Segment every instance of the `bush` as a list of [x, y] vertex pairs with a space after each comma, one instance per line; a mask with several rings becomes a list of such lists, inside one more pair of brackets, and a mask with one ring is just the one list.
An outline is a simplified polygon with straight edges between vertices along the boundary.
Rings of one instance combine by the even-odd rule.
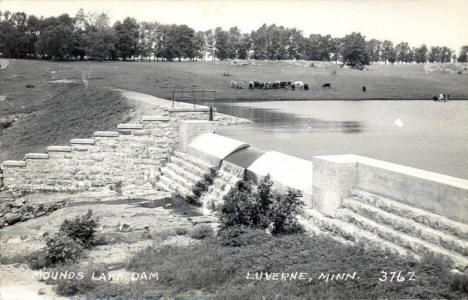
[[84, 248], [81, 242], [73, 239], [65, 235], [58, 234], [46, 239], [46, 247], [47, 251], [45, 257], [47, 265], [54, 265], [58, 263], [72, 263], [76, 262], [83, 252]]
[[288, 189], [286, 193], [280, 193], [273, 190], [273, 183], [268, 174], [259, 184], [255, 192], [248, 183], [240, 182], [224, 197], [224, 202], [221, 208], [220, 220], [223, 227], [242, 226], [264, 229], [270, 227], [272, 234], [295, 233], [299, 232], [303, 229], [297, 221], [296, 216], [303, 205], [300, 199], [302, 195], [300, 191]]
[[299, 212], [303, 206], [303, 202], [299, 199], [302, 197], [302, 193], [297, 190], [288, 189], [286, 194], [279, 194], [275, 195], [275, 200], [271, 203], [269, 213], [269, 220], [271, 220], [271, 232], [274, 234], [290, 234], [295, 233], [302, 232], [303, 229], [298, 222], [296, 216]]
[[195, 226], [190, 235], [192, 238], [197, 239], [202, 239], [213, 236], [213, 230], [211, 226], [205, 224], [202, 224]]
[[62, 223], [58, 232], [52, 236], [46, 239], [46, 247], [42, 250], [31, 253], [28, 257], [29, 264], [32, 269], [38, 269], [59, 264], [74, 263], [82, 256], [84, 249], [96, 244], [98, 241], [95, 236], [97, 222], [91, 219], [92, 211], [88, 209], [88, 212], [84, 215], [71, 220], [66, 220]]
[[46, 258], [46, 253], [44, 250], [40, 250], [31, 253], [27, 256], [27, 260], [28, 264], [31, 269], [36, 270], [41, 269], [47, 267], [48, 263], [47, 259]]
[[85, 248], [88, 248], [96, 243], [95, 236], [96, 229], [98, 225], [95, 220], [91, 219], [92, 215], [92, 211], [88, 210], [86, 214], [80, 217], [78, 216], [73, 220], [65, 220], [60, 227], [58, 234], [68, 236], [68, 237], [81, 243]]
[[453, 274], [452, 276], [450, 286], [451, 284], [451, 289], [455, 291], [459, 291], [461, 292], [468, 293], [468, 276], [464, 274]]
[[175, 233], [178, 235], [186, 235], [188, 232], [189, 231], [185, 228], [183, 227], [179, 227], [175, 229]]

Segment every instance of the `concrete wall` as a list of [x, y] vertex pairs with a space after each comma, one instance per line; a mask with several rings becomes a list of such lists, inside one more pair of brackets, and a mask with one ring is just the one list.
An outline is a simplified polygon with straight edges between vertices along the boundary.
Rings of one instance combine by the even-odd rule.
[[166, 116], [145, 116], [139, 124], [119, 124], [115, 131], [95, 132], [93, 138], [79, 139], [72, 139], [69, 145], [48, 147], [47, 153], [30, 153], [25, 155], [25, 159], [21, 161], [6, 161], [2, 164], [4, 186], [9, 189], [24, 191], [79, 191], [99, 189], [105, 186], [121, 182], [122, 184], [140, 186], [154, 183], [159, 174], [159, 170], [166, 162], [172, 151], [179, 146], [179, 127], [180, 121], [186, 118], [203, 120], [207, 117], [206, 112], [183, 111], [167, 112]]
[[219, 123], [214, 121], [198, 120], [183, 120], [180, 122], [179, 133], [179, 147], [181, 151], [185, 152], [192, 141], [197, 137], [203, 134], [208, 133], [214, 133], [216, 129], [219, 125]]
[[221, 161], [231, 154], [240, 149], [248, 147], [249, 145], [241, 141], [233, 139], [219, 135], [211, 133], [207, 133], [199, 136], [193, 140], [187, 148], [187, 152], [211, 162], [215, 165], [220, 165]]
[[338, 156], [317, 156], [313, 158], [313, 194], [313, 199], [312, 208], [316, 209], [324, 214], [334, 217], [337, 209], [341, 206], [342, 202], [348, 195], [349, 190], [355, 186], [357, 178], [356, 173], [356, 159], [354, 155], [340, 155]]
[[347, 197], [350, 188], [356, 188], [373, 193], [419, 208], [447, 217], [459, 222], [468, 223], [468, 180], [453, 177], [404, 166], [377, 160], [355, 155], [338, 155], [334, 156], [319, 156], [313, 158], [314, 168], [313, 199], [314, 208], [328, 215], [333, 216], [343, 199]]
[[465, 180], [453, 177], [417, 169], [363, 157], [359, 157], [357, 167], [357, 188], [373, 193], [381, 195], [404, 203], [416, 207], [441, 215], [445, 216], [460, 222], [468, 223], [468, 180]]
[[268, 174], [270, 175], [272, 180], [281, 188], [289, 187], [301, 190], [303, 194], [303, 200], [307, 207], [312, 207], [312, 193], [313, 171], [313, 166], [312, 162], [278, 152], [271, 151], [265, 153], [253, 162], [247, 169], [246, 173], [248, 178], [257, 181]]

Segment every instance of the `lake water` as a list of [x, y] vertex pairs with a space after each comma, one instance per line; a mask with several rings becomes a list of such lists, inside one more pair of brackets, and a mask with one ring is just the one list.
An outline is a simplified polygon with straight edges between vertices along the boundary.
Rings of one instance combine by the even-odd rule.
[[468, 101], [452, 101], [444, 103], [429, 101], [278, 101], [267, 101], [265, 102], [216, 103], [216, 108], [220, 112], [253, 120], [255, 124], [218, 128], [217, 133], [247, 142], [252, 146], [264, 150], [275, 150], [310, 160], [314, 155], [348, 154], [356, 154], [418, 168], [462, 178], [468, 179]]

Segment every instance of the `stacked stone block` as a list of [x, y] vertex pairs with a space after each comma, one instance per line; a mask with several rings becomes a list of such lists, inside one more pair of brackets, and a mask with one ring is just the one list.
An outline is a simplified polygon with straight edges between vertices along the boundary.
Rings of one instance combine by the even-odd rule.
[[178, 147], [179, 139], [179, 122], [188, 118], [199, 119], [208, 119], [207, 111], [193, 112], [186, 110], [182, 111], [167, 111], [166, 116], [144, 116], [139, 124], [119, 124], [115, 131], [95, 131], [93, 137], [87, 138], [72, 139], [69, 145], [57, 146], [49, 146], [46, 153], [27, 153], [23, 161], [3, 161], [3, 185], [10, 190], [28, 191], [84, 191], [100, 189], [105, 186], [116, 184], [139, 186], [155, 183], [160, 174], [160, 168], [165, 165], [171, 153]]

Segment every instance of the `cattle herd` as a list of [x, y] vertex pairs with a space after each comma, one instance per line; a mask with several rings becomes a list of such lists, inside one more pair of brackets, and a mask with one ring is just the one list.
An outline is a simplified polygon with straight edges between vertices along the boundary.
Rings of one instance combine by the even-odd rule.
[[[264, 82], [254, 81], [250, 81], [246, 86], [250, 89], [262, 89], [266, 90], [273, 89], [282, 89], [297, 90], [295, 89], [309, 90], [309, 85], [300, 81], [270, 81]], [[243, 81], [231, 81], [230, 88], [244, 89], [245, 85]], [[322, 88], [331, 88], [331, 83], [326, 83], [322, 85]]]

